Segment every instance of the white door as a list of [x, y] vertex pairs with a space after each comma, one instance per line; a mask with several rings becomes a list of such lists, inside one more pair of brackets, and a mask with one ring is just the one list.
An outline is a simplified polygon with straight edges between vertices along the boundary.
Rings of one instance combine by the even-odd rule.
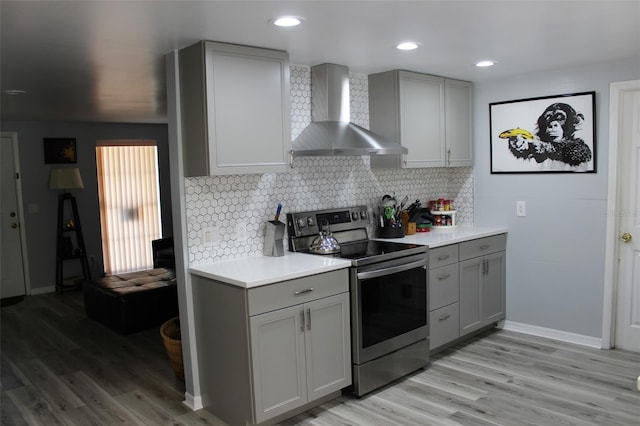
[[620, 106], [619, 137], [618, 141], [620, 153], [620, 188], [618, 206], [618, 214], [619, 220], [618, 227], [619, 245], [618, 250], [619, 256], [618, 273], [617, 308], [615, 332], [615, 347], [640, 352], [640, 83], [635, 88], [621, 92]]
[[22, 244], [21, 219], [22, 215], [19, 209], [19, 171], [17, 167], [17, 135], [12, 133], [2, 133], [1, 138], [0, 161], [1, 166], [0, 175], [1, 188], [0, 213], [2, 220], [0, 230], [1, 245], [0, 250], [0, 273], [1, 277], [0, 292], [0, 299], [25, 295], [25, 280]]

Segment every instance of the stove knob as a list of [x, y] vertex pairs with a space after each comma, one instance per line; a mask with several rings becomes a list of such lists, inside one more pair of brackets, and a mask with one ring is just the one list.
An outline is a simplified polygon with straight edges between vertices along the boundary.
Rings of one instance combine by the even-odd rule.
[[361, 209], [360, 214], [361, 219], [365, 220], [367, 217], [367, 212], [366, 210], [362, 210]]
[[306, 222], [304, 218], [298, 218], [296, 222], [297, 222], [298, 228], [302, 228], [306, 227]]
[[357, 221], [359, 219], [358, 212], [356, 211], [352, 211], [351, 213], [351, 217], [353, 221]]
[[308, 226], [314, 226], [315, 224], [315, 219], [312, 217], [307, 217], [307, 222]]

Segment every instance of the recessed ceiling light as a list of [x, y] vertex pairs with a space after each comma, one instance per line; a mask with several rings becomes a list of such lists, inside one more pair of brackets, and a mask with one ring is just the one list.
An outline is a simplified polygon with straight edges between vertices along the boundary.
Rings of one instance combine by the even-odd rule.
[[26, 94], [26, 92], [25, 90], [17, 89], [5, 89], [4, 92], [5, 94], [10, 95], [22, 95]]
[[480, 61], [475, 64], [478, 67], [489, 67], [495, 65], [496, 62], [491, 60], [482, 60], [484, 61]]
[[293, 27], [301, 24], [302, 22], [302, 18], [294, 16], [284, 16], [273, 19], [273, 24], [280, 27]]
[[412, 50], [417, 49], [420, 45], [420, 44], [416, 42], [409, 41], [407, 42], [403, 42], [398, 44], [396, 47], [399, 50]]

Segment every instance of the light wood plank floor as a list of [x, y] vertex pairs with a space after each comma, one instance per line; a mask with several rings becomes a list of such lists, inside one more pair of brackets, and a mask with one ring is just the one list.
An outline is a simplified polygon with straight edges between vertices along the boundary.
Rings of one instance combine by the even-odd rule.
[[[640, 373], [640, 354], [617, 350], [605, 351], [504, 331], [492, 331], [435, 356], [429, 368], [360, 399], [344, 396], [286, 421], [281, 425], [608, 425], [640, 425], [640, 392], [635, 391], [635, 379]], [[22, 303], [1, 308], [0, 385], [0, 425], [101, 425], [124, 424], [151, 425], [225, 425], [206, 409], [192, 412], [181, 403], [184, 397], [184, 384], [176, 379], [165, 353], [158, 329], [153, 329], [127, 336], [121, 336], [85, 317], [80, 291], [61, 295], [51, 294], [27, 297]]]

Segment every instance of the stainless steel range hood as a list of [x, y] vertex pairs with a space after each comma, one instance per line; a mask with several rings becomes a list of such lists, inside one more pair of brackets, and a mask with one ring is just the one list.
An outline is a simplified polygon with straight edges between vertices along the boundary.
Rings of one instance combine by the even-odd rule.
[[399, 144], [386, 139], [362, 127], [350, 122], [349, 95], [349, 84], [348, 67], [334, 64], [322, 64], [311, 67], [311, 101], [312, 123], [302, 131], [298, 137], [292, 142], [292, 156], [346, 156], [406, 154], [408, 150]]

